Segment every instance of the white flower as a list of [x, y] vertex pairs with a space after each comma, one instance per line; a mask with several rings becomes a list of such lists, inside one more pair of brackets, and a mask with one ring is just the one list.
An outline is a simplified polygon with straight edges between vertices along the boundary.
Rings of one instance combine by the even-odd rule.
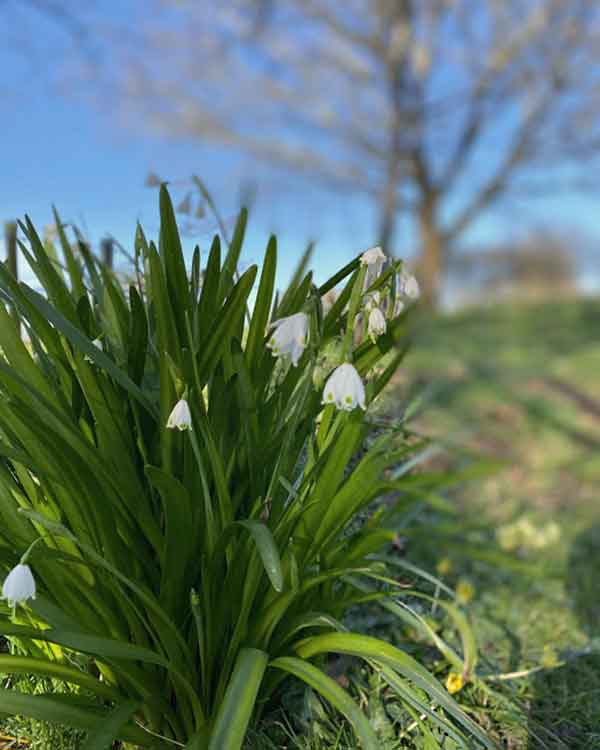
[[404, 309], [405, 306], [403, 300], [398, 297], [395, 302], [394, 306], [393, 315], [395, 317], [399, 316]]
[[296, 366], [306, 346], [308, 339], [308, 316], [303, 313], [296, 313], [296, 314], [274, 321], [271, 325], [274, 330], [267, 344], [274, 355], [278, 357], [290, 354], [293, 366]]
[[184, 399], [180, 399], [174, 407], [168, 419], [167, 424], [167, 429], [178, 429], [182, 431], [192, 428], [192, 420], [188, 402]]
[[402, 295], [410, 299], [415, 300], [419, 298], [420, 292], [419, 284], [414, 276], [403, 270], [399, 276], [399, 290]]
[[382, 250], [380, 246], [376, 246], [365, 251], [361, 256], [360, 262], [364, 265], [370, 266], [374, 264], [382, 263], [385, 261], [386, 257]]
[[36, 595], [36, 586], [35, 581], [29, 566], [25, 564], [19, 564], [10, 571], [3, 584], [2, 591], [2, 598], [7, 599], [10, 606], [14, 605], [24, 603], [29, 599], [34, 599]]
[[321, 299], [323, 314], [326, 315], [335, 303], [339, 295], [335, 289], [332, 289], [322, 296]]
[[353, 410], [357, 405], [364, 409], [366, 408], [365, 401], [365, 391], [363, 383], [356, 369], [350, 363], [344, 363], [335, 369], [326, 382], [323, 393], [323, 403], [328, 404], [334, 404], [340, 409], [347, 411]]
[[52, 224], [44, 226], [43, 234], [44, 240], [53, 243], [58, 237], [58, 231], [56, 225]]
[[377, 306], [370, 311], [368, 322], [368, 332], [373, 341], [379, 336], [385, 334], [387, 327], [386, 321], [384, 315]]
[[362, 254], [360, 260], [361, 264], [367, 266], [367, 271], [365, 275], [364, 290], [368, 289], [381, 274], [386, 257], [381, 248], [378, 246], [369, 249]]
[[368, 313], [374, 309], [379, 307], [381, 302], [381, 293], [377, 290], [367, 296], [365, 303], [365, 309]]

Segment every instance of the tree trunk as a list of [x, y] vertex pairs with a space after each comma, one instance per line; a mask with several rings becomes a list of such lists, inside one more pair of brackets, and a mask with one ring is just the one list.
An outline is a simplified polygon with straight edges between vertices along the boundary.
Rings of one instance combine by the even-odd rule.
[[418, 224], [420, 239], [420, 254], [418, 264], [418, 268], [422, 289], [422, 300], [427, 307], [436, 308], [439, 304], [445, 266], [445, 258], [446, 252], [445, 241], [438, 225], [437, 208], [437, 200], [435, 195], [429, 194], [424, 197], [418, 213]]
[[391, 137], [392, 143], [380, 203], [379, 236], [378, 241], [384, 252], [391, 254], [396, 224], [398, 205], [398, 188], [401, 178], [401, 164], [399, 139], [400, 125], [392, 129]]
[[395, 174], [395, 169], [390, 165], [387, 182], [385, 188], [382, 199], [380, 220], [379, 237], [379, 244], [386, 253], [389, 249], [394, 236], [397, 206], [396, 203], [397, 178]]

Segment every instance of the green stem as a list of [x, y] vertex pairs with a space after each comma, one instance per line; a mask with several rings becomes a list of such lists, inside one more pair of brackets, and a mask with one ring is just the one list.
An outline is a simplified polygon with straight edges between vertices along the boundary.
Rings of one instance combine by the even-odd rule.
[[364, 282], [367, 270], [367, 265], [361, 264], [355, 279], [349, 304], [349, 308], [347, 316], [346, 329], [343, 342], [343, 356], [345, 361], [351, 361], [353, 348], [353, 336], [356, 318], [360, 305], [362, 299]]
[[[188, 431], [198, 467], [202, 484], [204, 497], [204, 511], [206, 526], [205, 532], [206, 548], [208, 559], [211, 559], [215, 548], [217, 531], [216, 526], [209, 486], [203, 460], [197, 438], [193, 429]], [[199, 397], [202, 398], [202, 393]]]
[[50, 534], [46, 535], [41, 535], [36, 539], [32, 542], [20, 559], [20, 564], [25, 565], [32, 552], [33, 548], [40, 542], [47, 538], [52, 538]]

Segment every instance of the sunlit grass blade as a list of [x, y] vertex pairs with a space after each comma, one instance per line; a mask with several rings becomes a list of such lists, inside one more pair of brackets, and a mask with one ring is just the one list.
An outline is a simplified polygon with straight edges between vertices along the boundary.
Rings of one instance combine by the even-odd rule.
[[214, 727], [211, 733], [208, 750], [239, 750], [242, 746], [250, 719], [254, 711], [256, 698], [268, 663], [268, 656], [265, 652], [255, 649], [246, 648], [240, 651], [223, 700], [216, 717]]
[[365, 716], [355, 702], [341, 686], [319, 669], [306, 660], [290, 657], [281, 657], [271, 662], [268, 667], [282, 670], [300, 679], [320, 694], [350, 722], [361, 743], [363, 750], [378, 750], [380, 746], [374, 731]]
[[486, 747], [494, 747], [481, 730], [453, 700], [432, 675], [418, 662], [412, 657], [391, 645], [373, 637], [349, 633], [338, 633], [313, 636], [296, 644], [296, 652], [303, 658], [310, 658], [322, 653], [342, 653], [387, 664], [412, 681], [424, 690]]

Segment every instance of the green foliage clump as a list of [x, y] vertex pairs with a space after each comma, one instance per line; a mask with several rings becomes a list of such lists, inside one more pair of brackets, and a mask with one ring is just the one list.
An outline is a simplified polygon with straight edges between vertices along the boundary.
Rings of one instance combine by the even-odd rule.
[[[0, 735], [7, 737], [7, 747], [13, 747], [18, 750], [22, 747], [31, 750], [79, 750], [82, 746], [85, 739], [85, 733], [67, 726], [38, 720], [23, 715], [13, 716], [0, 720]], [[71, 697], [72, 693], [69, 687], [60, 681], [30, 676], [19, 676], [11, 684], [11, 688], [20, 692], [31, 695], [46, 693], [51, 693], [56, 696], [66, 695]]]
[[[357, 658], [374, 669], [412, 718], [413, 729], [433, 748], [451, 737], [455, 747], [491, 746], [482, 732], [431, 674], [406, 649], [348, 630], [343, 620], [350, 607], [376, 602], [434, 643], [468, 680], [477, 657], [465, 619], [451, 603], [439, 601], [461, 634], [464, 657], [446, 645], [423, 618], [398, 601], [403, 591], [381, 551], [394, 536], [394, 519], [434, 492], [439, 476], [414, 478], [410, 470], [427, 454], [427, 443], [410, 437], [403, 421], [382, 430], [354, 403], [377, 399], [407, 351], [410, 309], [397, 315], [398, 261], [371, 279], [359, 257], [318, 288], [303, 260], [284, 294], [275, 294], [276, 240], [269, 240], [251, 313], [249, 303], [258, 268], [236, 273], [247, 221], [243, 211], [225, 253], [217, 236], [203, 271], [197, 247], [188, 274], [169, 195], [162, 187], [159, 247], [138, 228], [135, 244], [136, 280], [126, 290], [110, 270], [98, 264], [81, 238], [72, 246], [56, 216], [62, 256], [41, 242], [29, 218], [20, 226], [28, 242], [20, 246], [45, 293], [39, 294], [0, 268], [0, 291], [28, 335], [28, 346], [8, 310], [0, 304], [0, 566], [6, 572], [20, 560], [30, 565], [38, 583], [38, 598], [13, 612], [6, 603], [0, 612], [0, 633], [15, 640], [28, 655], [0, 655], [0, 672], [39, 675], [77, 687], [76, 700], [63, 700], [52, 689], [36, 696], [2, 687], [0, 701], [4, 712], [59, 722], [87, 732], [86, 750], [105, 748], [114, 738], [145, 748], [185, 745], [190, 750], [240, 749], [248, 730], [279, 698], [284, 681], [292, 677], [309, 686], [346, 718], [366, 750], [378, 747], [377, 734], [351, 694], [327, 673], [327, 659], [332, 653]], [[386, 299], [386, 333], [369, 337], [354, 327], [367, 291]], [[315, 366], [334, 341], [342, 356], [325, 375], [345, 361], [344, 377], [324, 392], [343, 407], [338, 410], [315, 384]], [[269, 324], [296, 315], [306, 330], [292, 342], [292, 360], [279, 355]], [[365, 524], [352, 522], [383, 494], [390, 498]], [[339, 284], [342, 292], [327, 312], [322, 297]]]

